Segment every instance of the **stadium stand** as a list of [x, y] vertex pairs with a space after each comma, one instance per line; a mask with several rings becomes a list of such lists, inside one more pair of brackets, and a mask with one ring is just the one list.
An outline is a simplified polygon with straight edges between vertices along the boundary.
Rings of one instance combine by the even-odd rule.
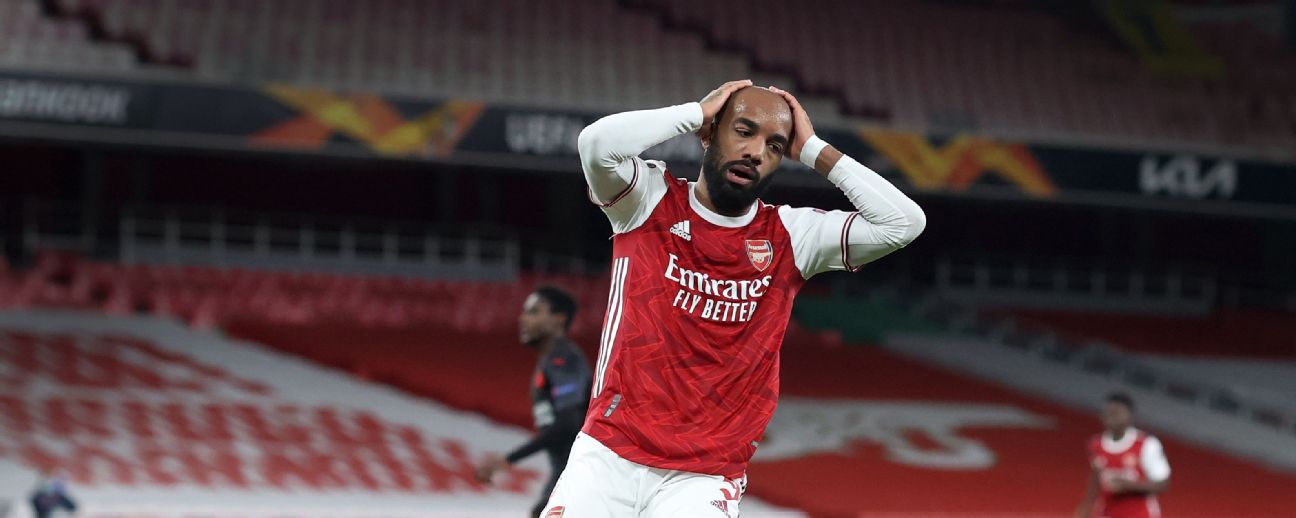
[[[148, 317], [106, 317], [83, 312], [21, 311], [0, 314], [0, 430], [0, 497], [6, 504], [24, 501], [38, 469], [65, 473], [82, 516], [336, 516], [372, 515], [377, 500], [383, 516], [409, 518], [434, 516], [495, 517], [504, 509], [524, 508], [544, 481], [545, 463], [537, 456], [504, 471], [489, 488], [474, 479], [473, 465], [526, 439], [526, 430], [357, 379], [343, 372], [210, 332], [197, 332], [171, 320]], [[750, 503], [753, 516], [768, 516], [771, 509], [754, 497]]]
[[[1250, 414], [1254, 421], [1296, 429], [1296, 404], [1289, 398], [1296, 385], [1296, 321], [1290, 311], [1220, 307], [1204, 315], [1153, 315], [1133, 313], [1028, 309], [988, 309], [981, 312], [987, 316], [1005, 318], [1016, 326], [1044, 330], [1059, 341], [1085, 345], [1092, 350], [1105, 350], [1150, 369], [1165, 380], [1158, 384], [1182, 385], [1188, 380], [1200, 387], [1216, 387], [1224, 391], [1215, 396], [1199, 397], [1200, 402], [1226, 411]], [[1240, 412], [1235, 408], [1238, 402], [1248, 408]], [[1093, 362], [1079, 359], [1080, 364]], [[1182, 389], [1168, 388], [1171, 393]]]
[[[601, 308], [606, 301], [604, 281], [572, 276], [530, 277], [514, 282], [471, 282], [317, 273], [223, 269], [218, 267], [143, 264], [129, 265], [84, 260], [74, 253], [39, 253], [33, 267], [8, 277], [0, 287], [0, 307], [49, 307], [75, 309], [99, 308], [110, 314], [142, 313], [174, 317], [201, 327], [214, 327], [239, 318], [252, 317], [287, 322], [323, 322], [341, 319], [364, 325], [405, 325], [416, 323], [459, 331], [485, 331], [515, 320], [518, 306], [534, 284], [547, 281], [560, 282], [569, 288], [584, 307]], [[601, 314], [585, 311], [573, 325], [577, 329], [599, 329]], [[512, 300], [518, 304], [498, 304], [496, 300]]]
[[[1057, 502], [1068, 502], [1078, 490], [1074, 479], [1083, 478], [1083, 461], [1074, 452], [1097, 423], [1093, 417], [994, 387], [868, 347], [842, 347], [831, 338], [793, 328], [785, 343], [782, 368], [783, 412], [798, 412], [821, 428], [822, 437], [797, 437], [801, 450], [762, 461], [759, 453], [751, 472], [751, 492], [774, 503], [829, 516], [844, 514], [864, 504], [880, 513], [950, 511], [993, 513], [1001, 498], [1018, 499], [1019, 508], [1045, 514], [1065, 514]], [[316, 350], [347, 351], [350, 365], [360, 367], [364, 374], [437, 399], [524, 426], [529, 415], [524, 401], [511, 395], [525, 391], [523, 384], [503, 385], [495, 380], [526, 379], [527, 359], [495, 361], [487, 371], [477, 367], [483, 354], [502, 359], [515, 339], [507, 333], [454, 335], [433, 346], [424, 331], [393, 329], [351, 334], [340, 327], [277, 326], [245, 321], [230, 325], [230, 334], [310, 358], [320, 357]], [[984, 411], [994, 415], [1000, 404], [1042, 417], [1047, 426], [1030, 419], [994, 424], [963, 423], [959, 435], [983, 442], [996, 453], [993, 469], [932, 469], [901, 462], [897, 453], [908, 441], [934, 455], [944, 447], [959, 449], [943, 441], [941, 426], [924, 417], [933, 405], [966, 406], [969, 413]], [[1176, 454], [1176, 469], [1196, 473], [1198, 463], [1222, 462], [1223, 469], [1266, 487], [1283, 479], [1268, 482], [1265, 472], [1197, 447], [1170, 440], [1166, 446]], [[870, 412], [881, 412], [895, 436], [890, 445], [866, 424], [853, 429], [844, 422], [866, 422], [879, 416]], [[799, 434], [793, 422], [776, 418], [767, 435], [764, 447], [774, 448], [780, 434]], [[1030, 494], [1001, 489], [1035, 476]], [[937, 499], [924, 488], [934, 484], [959, 490], [942, 491]], [[1041, 466], [1059, 467], [1059, 462], [1075, 462], [1077, 468], [1039, 471]], [[831, 407], [859, 404], [835, 419]], [[593, 334], [576, 336], [587, 348], [597, 340]], [[1186, 509], [1184, 499], [1165, 506]], [[1234, 504], [1213, 503], [1220, 511]], [[1186, 494], [1198, 490], [1176, 488]], [[1207, 516], [1213, 511], [1193, 509]]]
[[[666, 105], [692, 98], [730, 77], [752, 77], [757, 83], [790, 85], [829, 97], [810, 97], [804, 102], [820, 121], [839, 121], [844, 113], [905, 130], [943, 132], [971, 129], [994, 135], [1115, 144], [1137, 142], [1176, 147], [1189, 143], [1279, 153], [1296, 146], [1296, 99], [1291, 61], [1278, 42], [1243, 25], [1207, 26], [1193, 33], [1229, 64], [1224, 78], [1165, 77], [1147, 69], [1135, 54], [1112, 45], [1111, 36], [1034, 9], [1012, 6], [990, 9], [933, 3], [903, 5], [882, 1], [824, 4], [821, 8], [790, 13], [758, 28], [761, 34], [788, 36], [749, 38], [751, 28], [718, 22], [720, 12], [780, 12], [777, 2], [691, 2], [683, 0], [544, 2], [425, 2], [385, 0], [361, 4], [302, 0], [281, 1], [57, 0], [60, 11], [101, 29], [109, 40], [138, 43], [138, 52], [155, 63], [186, 64], [192, 78], [227, 82], [285, 82], [417, 96], [468, 97], [504, 102], [602, 109]], [[10, 48], [38, 53], [22, 63], [51, 63], [39, 57], [66, 49], [96, 67], [130, 68], [122, 44], [88, 44], [78, 22], [41, 20], [21, 26], [58, 28], [6, 32]], [[38, 16], [34, 1], [6, 0], [0, 3], [29, 21]]]
[[[696, 37], [663, 31], [651, 16], [621, 11], [615, 3], [600, 0], [520, 2], [497, 0], [475, 2], [384, 0], [360, 3], [311, 0], [260, 2], [242, 0], [177, 2], [154, 0], [58, 0], [62, 12], [100, 22], [107, 36], [137, 41], [164, 62], [190, 63], [193, 76], [204, 80], [251, 82], [288, 82], [349, 89], [362, 89], [424, 97], [469, 97], [501, 102], [604, 109], [672, 104], [696, 97], [727, 79], [747, 76], [761, 84], [790, 84], [788, 78], [752, 70], [741, 56], [706, 51]], [[807, 98], [807, 106], [832, 118], [838, 110], [830, 103]]]
[[[320, 416], [349, 416], [350, 405], [363, 399], [379, 426], [394, 428], [417, 416], [439, 420], [427, 443], [446, 448], [460, 440], [471, 450], [505, 443], [503, 431], [481, 430], [489, 440], [444, 435], [473, 426], [450, 410], [404, 410], [408, 405], [357, 387], [364, 398], [342, 397], [342, 385], [319, 377], [345, 373], [354, 378], [381, 382], [458, 409], [481, 413], [507, 425], [527, 426], [529, 410], [523, 397], [531, 365], [513, 333], [517, 305], [539, 278], [508, 284], [395, 281], [390, 279], [186, 268], [130, 267], [46, 253], [31, 269], [7, 275], [5, 287], [23, 292], [8, 307], [73, 308], [103, 313], [121, 296], [102, 291], [102, 283], [119, 278], [131, 300], [153, 300], [153, 316], [111, 319], [113, 330], [96, 339], [88, 330], [97, 319], [76, 313], [36, 314], [10, 313], [1, 326], [9, 343], [34, 344], [30, 327], [48, 317], [81, 330], [76, 348], [88, 357], [107, 354], [133, 365], [141, 353], [172, 365], [153, 365], [166, 380], [192, 370], [199, 377], [174, 389], [216, 393], [219, 383], [268, 395], [255, 408], [302, 406], [303, 390], [329, 400]], [[793, 327], [789, 330], [781, 367], [784, 402], [751, 469], [751, 496], [828, 517], [867, 508], [879, 513], [950, 512], [993, 514], [1006, 506], [1041, 516], [1066, 516], [1085, 478], [1080, 446], [1099, 425], [1091, 415], [906, 359], [878, 347], [844, 346], [834, 335]], [[1176, 491], [1162, 500], [1166, 511], [1185, 516], [1241, 515], [1274, 516], [1295, 512], [1281, 496], [1293, 478], [1176, 439], [1174, 429], [1159, 430], [1177, 472], [1193, 474], [1176, 480]], [[310, 362], [298, 365], [285, 357], [246, 352], [248, 343], [215, 344], [225, 339], [206, 333], [184, 338], [157, 338], [169, 316], [185, 318], [194, 300], [213, 300], [224, 335], [256, 343]], [[606, 289], [602, 277], [545, 278], [574, 290], [585, 308], [598, 308]], [[357, 459], [336, 471], [352, 493], [372, 490], [384, 480], [367, 478]], [[597, 340], [599, 310], [582, 311], [573, 336], [591, 355]], [[373, 306], [381, 299], [390, 303], [380, 311], [404, 316], [372, 319], [321, 310], [331, 304]], [[451, 469], [447, 492], [459, 499], [475, 494], [462, 472]], [[301, 433], [333, 435], [332, 424], [306, 424]], [[438, 313], [397, 310], [418, 303], [453, 309]], [[259, 306], [260, 298], [276, 298], [279, 308], [295, 308], [296, 316]], [[77, 472], [77, 476], [113, 487], [102, 471]], [[386, 466], [408, 465], [399, 446]], [[158, 413], [159, 419], [177, 419], [175, 412], [200, 412], [196, 407]], [[144, 345], [128, 345], [121, 336], [144, 337]], [[341, 370], [315, 374], [310, 365], [322, 365]], [[348, 448], [331, 452], [345, 459], [357, 454]], [[181, 474], [172, 486], [195, 483]], [[231, 411], [230, 419], [241, 420], [247, 410]], [[134, 472], [130, 461], [115, 473]], [[170, 298], [171, 314], [159, 308]], [[26, 361], [8, 354], [2, 361]], [[250, 310], [236, 311], [239, 299]], [[126, 385], [102, 390], [134, 390]], [[932, 485], [950, 489], [932, 493]]]
[[1167, 316], [1114, 313], [1035, 310], [1012, 310], [1006, 312], [1022, 323], [1033, 323], [1049, 327], [1060, 333], [1079, 338], [1100, 339], [1130, 351], [1146, 353], [1171, 353], [1190, 356], [1221, 357], [1229, 356], [1296, 360], [1296, 320], [1290, 312], [1222, 308], [1205, 316]]
[[[1225, 305], [1204, 311], [1177, 312], [1163, 308], [1153, 311], [1129, 309], [1122, 299], [1115, 298], [1108, 309], [1008, 309], [1006, 304], [978, 304], [948, 299], [942, 291], [934, 290], [904, 302], [913, 316], [943, 326], [950, 334], [969, 338], [989, 355], [1001, 354], [1020, 355], [1042, 369], [1060, 365], [1079, 374], [1158, 393], [1183, 404], [1202, 407], [1268, 428], [1296, 433], [1296, 407], [1282, 394], [1295, 387], [1287, 380], [1296, 375], [1291, 336], [1291, 311], [1283, 309], [1249, 309]], [[945, 356], [965, 354], [934, 346], [937, 361], [959, 363]], [[1160, 301], [1144, 301], [1148, 308], [1156, 307]]]
[[14, 0], [2, 0], [0, 4], [0, 67], [85, 72], [127, 72], [136, 68], [137, 60], [131, 48], [127, 45], [97, 42], [90, 39], [86, 24], [76, 20], [59, 20], [46, 17], [41, 11], [38, 2]]
[[[934, 223], [920, 242], [855, 274], [819, 276], [799, 295], [781, 356], [782, 404], [758, 449], [743, 515], [760, 517], [782, 505], [817, 516], [1070, 516], [1084, 488], [1083, 443], [1100, 428], [1096, 412], [1107, 391], [1133, 392], [1142, 425], [1163, 438], [1176, 478], [1162, 502], [1172, 516], [1296, 516], [1296, 327], [1287, 196], [1243, 196], [1284, 193], [1296, 148], [1296, 43], [1254, 29], [1255, 11], [1293, 2], [1212, 0], [1175, 2], [827, 1], [789, 7], [771, 0], [371, 0], [0, 0], [0, 111], [51, 82], [139, 83], [139, 90], [230, 88], [264, 101], [269, 84], [380, 93], [391, 125], [444, 97], [488, 101], [483, 113], [536, 112], [536, 119], [567, 119], [558, 132], [537, 123], [534, 133], [572, 144], [581, 119], [597, 112], [683, 103], [736, 76], [797, 91], [820, 127], [865, 134], [875, 127], [921, 132], [907, 148], [943, 178], [936, 193], [877, 145], [852, 156], [907, 186]], [[94, 145], [73, 134], [90, 125], [35, 122], [18, 110], [0, 150], [0, 516], [24, 501], [38, 469], [65, 468], [88, 503], [86, 518], [193, 517], [495, 516], [528, 506], [545, 466], [533, 458], [492, 489], [475, 481], [472, 466], [524, 439], [533, 419], [525, 398], [535, 357], [517, 343], [517, 309], [535, 286], [554, 283], [573, 293], [581, 309], [570, 333], [595, 358], [608, 297], [606, 220], [589, 203], [573, 156], [521, 150], [408, 157], [329, 151], [356, 139], [314, 120], [355, 108], [349, 102], [273, 124], [314, 126], [323, 147], [280, 152], [240, 132], [228, 149], [142, 141], [128, 132]], [[1021, 196], [1012, 177], [955, 143], [953, 134], [980, 142], [1002, 137], [1030, 144], [986, 147], [985, 153], [1026, 153], [1058, 187], [1052, 198]], [[1160, 49], [1139, 38], [1165, 18], [1122, 33], [1122, 7], [1195, 8]], [[772, 190], [768, 201], [844, 209], [840, 192], [805, 183]], [[1068, 174], [1124, 185], [1110, 192], [1062, 186]], [[216, 93], [173, 100], [162, 91], [159, 102], [213, 107]], [[1167, 179], [1214, 184], [1218, 191], [1171, 188]], [[1249, 14], [1223, 23], [1211, 17], [1240, 3]], [[1044, 155], [1055, 151], [1078, 168], [1055, 170]], [[1092, 6], [1057, 16], [1047, 8]]]
[[[787, 13], [776, 0], [703, 2], [683, 0], [643, 0], [634, 3], [654, 8], [678, 25], [692, 27], [728, 48], [741, 48], [778, 69], [790, 71], [813, 90], [840, 92], [850, 112], [878, 116], [903, 129], [932, 130], [974, 128], [994, 134], [1106, 135], [1148, 140], [1288, 146], [1296, 141], [1296, 98], [1289, 87], [1279, 98], [1269, 94], [1278, 88], [1257, 90], [1242, 72], [1223, 81], [1159, 77], [1144, 68], [1133, 54], [1114, 48], [1103, 34], [1066, 22], [1045, 10], [951, 5], [947, 3], [832, 2]], [[1209, 40], [1224, 45], [1238, 70], [1282, 70], [1290, 58], [1275, 57], [1280, 44], [1255, 36], [1238, 41], [1228, 36]], [[741, 26], [724, 23], [720, 12], [780, 12], [778, 23], [787, 24], [787, 38], [754, 38]], [[1251, 101], [1273, 106], [1274, 110], [1260, 110], [1260, 119], [1238, 119], [1238, 104]], [[1252, 35], [1245, 26], [1214, 33]], [[1286, 80], [1278, 84], [1292, 85], [1289, 72], [1279, 72]], [[1259, 46], [1271, 52], [1255, 52], [1247, 45]]]
[[[935, 512], [994, 513], [1012, 500], [1011, 508], [1042, 515], [1066, 515], [1083, 482], [1083, 460], [1077, 451], [1098, 425], [1094, 416], [857, 343], [845, 348], [837, 335], [791, 326], [781, 366], [784, 403], [752, 468], [751, 494], [773, 503], [828, 516], [864, 508], [881, 512]], [[505, 424], [526, 426], [529, 414], [523, 397], [531, 360], [517, 346], [514, 331], [517, 307], [534, 284], [554, 282], [572, 290], [583, 307], [572, 336], [593, 355], [606, 279], [586, 276], [525, 277], [516, 284], [403, 280], [360, 276], [226, 270], [204, 267], [131, 266], [86, 260], [70, 254], [44, 253], [31, 268], [8, 273], [0, 287], [7, 308], [74, 308], [98, 313], [139, 312], [165, 319], [180, 318], [197, 327], [220, 324], [223, 334], [261, 344], [365, 380], [381, 382], [459, 409], [481, 413]], [[1179, 430], [1159, 429], [1177, 473], [1189, 473], [1164, 500], [1165, 511], [1187, 516], [1242, 515], [1273, 516], [1294, 512], [1280, 495], [1292, 482], [1290, 476], [1267, 470], [1174, 438]], [[953, 488], [934, 497], [930, 485]], [[922, 326], [905, 325], [906, 331], [927, 332]], [[237, 369], [237, 361], [220, 361], [218, 365]], [[1018, 490], [1029, 479], [1032, 492]], [[882, 418], [886, 426], [868, 424]], [[206, 354], [222, 354], [218, 346]]]

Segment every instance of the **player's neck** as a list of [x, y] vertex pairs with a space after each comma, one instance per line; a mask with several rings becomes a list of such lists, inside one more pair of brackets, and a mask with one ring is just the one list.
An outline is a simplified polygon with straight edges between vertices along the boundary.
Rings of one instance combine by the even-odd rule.
[[751, 206], [749, 205], [739, 210], [728, 212], [720, 210], [712, 201], [705, 181], [701, 178], [695, 183], [694, 194], [699, 203], [704, 207], [714, 213], [723, 216], [733, 218], [741, 217], [747, 214], [751, 211]]
[[1131, 427], [1126, 427], [1119, 430], [1108, 430], [1108, 436], [1114, 441], [1118, 441], [1122, 440], [1125, 436], [1131, 429]]
[[539, 344], [536, 349], [539, 356], [544, 357], [550, 354], [556, 346], [559, 341], [563, 339], [563, 335], [556, 335], [546, 339]]

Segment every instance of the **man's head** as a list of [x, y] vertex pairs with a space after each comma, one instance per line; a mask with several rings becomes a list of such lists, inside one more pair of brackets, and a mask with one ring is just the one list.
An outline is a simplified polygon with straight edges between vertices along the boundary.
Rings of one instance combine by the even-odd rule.
[[702, 171], [702, 178], [712, 203], [719, 212], [729, 215], [742, 214], [766, 190], [791, 142], [793, 127], [792, 111], [783, 97], [765, 88], [751, 86], [734, 92], [720, 111], [703, 139], [704, 153]]
[[564, 336], [570, 327], [576, 311], [576, 304], [573, 298], [562, 289], [548, 286], [537, 288], [526, 300], [519, 316], [519, 339], [525, 345], [536, 347], [554, 338]]
[[1132, 425], [1134, 405], [1130, 396], [1124, 393], [1112, 393], [1107, 396], [1105, 406], [1101, 416], [1104, 427], [1107, 431], [1115, 433], [1123, 431]]

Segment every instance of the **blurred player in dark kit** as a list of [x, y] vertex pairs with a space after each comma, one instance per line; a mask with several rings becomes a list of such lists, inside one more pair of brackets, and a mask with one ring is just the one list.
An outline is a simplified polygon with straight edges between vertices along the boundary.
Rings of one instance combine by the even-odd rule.
[[541, 450], [548, 454], [552, 474], [529, 516], [537, 516], [547, 501], [558, 477], [565, 467], [574, 440], [581, 427], [589, 399], [592, 372], [583, 354], [566, 336], [577, 309], [573, 298], [565, 291], [552, 287], [540, 287], [525, 300], [519, 319], [519, 340], [525, 345], [534, 349], [538, 356], [531, 387], [531, 398], [536, 436], [505, 456], [493, 458], [478, 468], [477, 479], [488, 484], [495, 472], [520, 461]]

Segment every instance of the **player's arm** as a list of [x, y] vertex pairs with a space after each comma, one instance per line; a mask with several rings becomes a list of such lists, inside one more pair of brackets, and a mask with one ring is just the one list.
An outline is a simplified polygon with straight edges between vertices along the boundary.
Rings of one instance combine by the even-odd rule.
[[543, 449], [553, 446], [559, 446], [562, 441], [570, 442], [582, 426], [588, 403], [588, 374], [575, 358], [565, 358], [562, 364], [551, 362], [545, 366], [544, 372], [554, 417], [550, 424], [539, 429], [537, 435], [530, 441], [511, 452], [505, 458], [507, 463], [514, 464]]
[[552, 407], [553, 419], [547, 424], [539, 427], [536, 435], [504, 456], [492, 458], [477, 469], [477, 480], [487, 484], [495, 472], [509, 465], [515, 464], [544, 449], [561, 446], [563, 442], [570, 443], [581, 428], [587, 406], [589, 377], [588, 370], [574, 358], [568, 358], [561, 364], [550, 362], [544, 369], [545, 388], [549, 393], [549, 403]]
[[571, 423], [579, 423], [585, 414], [583, 409], [570, 408], [563, 410], [555, 410], [555, 422], [551, 425], [540, 428], [537, 433], [532, 439], [516, 448], [504, 457], [504, 462], [510, 465], [515, 464], [544, 449], [560, 445], [564, 441], [570, 442], [575, 433], [579, 431], [579, 425], [573, 427]]
[[844, 212], [784, 214], [784, 222], [795, 222], [795, 233], [803, 237], [793, 244], [798, 250], [798, 266], [807, 277], [823, 271], [838, 269], [854, 271], [865, 264], [910, 244], [926, 227], [926, 215], [916, 203], [883, 177], [815, 136], [812, 124], [806, 111], [790, 93], [771, 86], [772, 91], [783, 96], [792, 109], [794, 122], [793, 137], [788, 153], [824, 176], [844, 193], [858, 212]]
[[59, 498], [59, 504], [62, 508], [70, 513], [75, 513], [77, 509], [76, 503], [67, 494], [60, 492], [58, 496]]
[[483, 484], [489, 484], [494, 474], [508, 466], [515, 464], [542, 450], [561, 445], [562, 440], [570, 442], [579, 428], [572, 429], [568, 426], [564, 426], [563, 423], [570, 423], [573, 419], [579, 421], [583, 416], [583, 411], [556, 412], [554, 424], [539, 428], [536, 435], [504, 456], [493, 456], [476, 469], [476, 479]]
[[716, 116], [724, 103], [733, 92], [752, 83], [748, 80], [727, 82], [699, 101], [657, 109], [625, 112], [607, 116], [582, 129], [577, 143], [583, 171], [589, 187], [591, 200], [600, 206], [607, 215], [616, 232], [628, 232], [642, 223], [665, 192], [664, 182], [649, 179], [663, 174], [659, 167], [652, 167], [638, 156], [643, 151], [668, 139], [704, 128], [705, 123]]
[[1091, 466], [1085, 495], [1081, 503], [1077, 508], [1075, 512], [1076, 518], [1091, 518], [1092, 515], [1093, 505], [1097, 498], [1100, 481], [1099, 478], [1099, 469], [1095, 467]]

